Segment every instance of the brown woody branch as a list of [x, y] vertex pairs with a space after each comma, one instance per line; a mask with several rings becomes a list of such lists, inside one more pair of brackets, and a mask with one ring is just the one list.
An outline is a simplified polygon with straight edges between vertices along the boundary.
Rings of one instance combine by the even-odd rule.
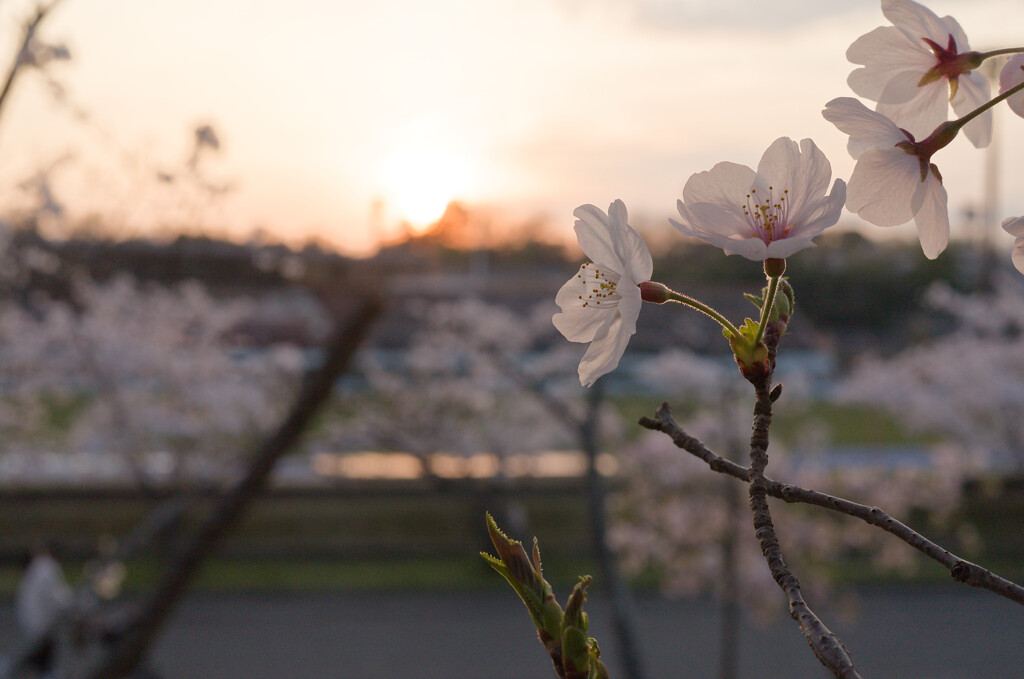
[[220, 544], [224, 536], [265, 488], [277, 461], [293, 448], [330, 395], [336, 381], [348, 368], [355, 353], [381, 309], [381, 301], [376, 298], [368, 298], [343, 322], [339, 322], [326, 348], [324, 363], [307, 381], [288, 415], [274, 434], [255, 450], [245, 474], [238, 484], [220, 499], [212, 514], [199, 529], [188, 546], [153, 593], [145, 600], [109, 650], [87, 661], [71, 675], [73, 679], [115, 679], [128, 676], [137, 670], [146, 652], [156, 635], [199, 572], [202, 565]]
[[[817, 491], [779, 482], [765, 476], [766, 494], [789, 503], [802, 503], [817, 506], [862, 520], [889, 533], [948, 569], [956, 581], [993, 592], [1018, 603], [1024, 605], [1024, 587], [1012, 582], [960, 557], [928, 539], [880, 509]], [[749, 483], [749, 469], [715, 454], [694, 437], [687, 434], [672, 418], [668, 403], [663, 403], [653, 418], [644, 417], [638, 422], [645, 428], [667, 434], [678, 447], [705, 462], [712, 470]]]
[[767, 501], [767, 481], [764, 474], [768, 461], [769, 431], [772, 415], [772, 404], [778, 396], [771, 388], [775, 362], [775, 351], [783, 330], [779, 322], [768, 323], [764, 339], [769, 353], [763, 370], [749, 371], [741, 370], [755, 388], [754, 418], [750, 440], [749, 501], [756, 536], [773, 578], [788, 598], [790, 615], [795, 620], [817, 658], [837, 679], [861, 679], [842, 641], [829, 629], [804, 600], [799, 581], [785, 562]]
[[25, 62], [24, 56], [26, 52], [30, 48], [36, 32], [39, 26], [53, 9], [58, 5], [61, 0], [53, 0], [47, 5], [40, 5], [34, 16], [25, 26], [22, 43], [4, 79], [3, 84], [0, 88], [0, 111], [1, 113], [11, 91], [13, 85]]

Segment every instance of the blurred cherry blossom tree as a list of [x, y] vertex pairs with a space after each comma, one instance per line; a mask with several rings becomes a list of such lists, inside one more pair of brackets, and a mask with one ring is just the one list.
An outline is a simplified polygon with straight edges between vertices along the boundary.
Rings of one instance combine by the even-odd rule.
[[0, 421], [7, 432], [1, 445], [9, 464], [38, 465], [45, 456], [84, 452], [126, 460], [137, 481], [145, 485], [184, 474], [219, 477], [236, 464], [233, 453], [263, 434], [280, 416], [303, 371], [303, 355], [291, 345], [251, 346], [235, 331], [258, 312], [256, 299], [215, 299], [197, 282], [185, 282], [169, 288], [141, 284], [125, 276], [100, 284], [80, 276], [72, 282], [73, 303], [35, 295], [27, 307], [10, 297], [0, 303], [0, 377], [6, 388], [0, 403]]
[[981, 465], [991, 465], [1018, 470], [1024, 468], [1024, 420], [1019, 416], [1024, 408], [1024, 284], [1017, 276], [996, 277], [994, 291], [987, 293], [960, 294], [944, 286], [933, 287], [925, 299], [930, 306], [949, 315], [956, 325], [952, 331], [889, 357], [865, 357], [839, 386], [835, 395], [842, 402], [868, 403], [885, 409], [913, 430], [933, 433], [946, 439], [962, 457]]

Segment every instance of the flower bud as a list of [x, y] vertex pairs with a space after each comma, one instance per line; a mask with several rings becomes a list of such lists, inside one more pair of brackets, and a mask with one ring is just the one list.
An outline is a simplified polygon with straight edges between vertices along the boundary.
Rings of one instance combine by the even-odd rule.
[[658, 304], [663, 304], [671, 300], [671, 290], [661, 283], [650, 281], [639, 283], [642, 301]]

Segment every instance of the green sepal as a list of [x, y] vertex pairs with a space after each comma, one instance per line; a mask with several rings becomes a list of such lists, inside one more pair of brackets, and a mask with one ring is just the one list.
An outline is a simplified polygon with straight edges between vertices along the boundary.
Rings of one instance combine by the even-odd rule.
[[562, 634], [562, 657], [563, 667], [567, 678], [585, 678], [589, 677], [591, 658], [589, 640], [585, 633], [578, 627], [571, 626], [565, 628]]
[[724, 333], [729, 343], [741, 372], [745, 376], [750, 379], [760, 374], [765, 370], [768, 356], [768, 350], [764, 343], [759, 340], [755, 341], [758, 335], [758, 323], [747, 317], [744, 323], [738, 328], [739, 332], [736, 336]]
[[563, 663], [567, 679], [572, 677], [589, 678], [592, 664], [592, 653], [591, 644], [592, 640], [587, 637], [588, 621], [587, 615], [583, 611], [583, 605], [586, 600], [586, 589], [591, 583], [593, 579], [589, 576], [582, 576], [575, 587], [566, 604], [562, 625], [562, 641]]
[[606, 667], [600, 659], [600, 649], [595, 639], [589, 638], [591, 661], [589, 679], [609, 679], [609, 675]]
[[784, 322], [788, 322], [795, 310], [795, 294], [792, 286], [786, 278], [781, 278], [776, 295], [776, 300], [775, 304], [779, 314]]

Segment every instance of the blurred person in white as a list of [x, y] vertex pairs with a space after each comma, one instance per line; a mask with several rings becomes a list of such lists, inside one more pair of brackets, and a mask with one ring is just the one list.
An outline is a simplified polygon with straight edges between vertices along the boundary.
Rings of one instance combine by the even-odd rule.
[[16, 594], [16, 619], [18, 628], [25, 640], [31, 643], [45, 636], [52, 637], [39, 644], [39, 651], [33, 658], [33, 663], [45, 672], [51, 665], [54, 653], [54, 641], [52, 634], [57, 620], [71, 606], [73, 595], [60, 566], [53, 554], [52, 546], [41, 544], [34, 551], [27, 564]]

